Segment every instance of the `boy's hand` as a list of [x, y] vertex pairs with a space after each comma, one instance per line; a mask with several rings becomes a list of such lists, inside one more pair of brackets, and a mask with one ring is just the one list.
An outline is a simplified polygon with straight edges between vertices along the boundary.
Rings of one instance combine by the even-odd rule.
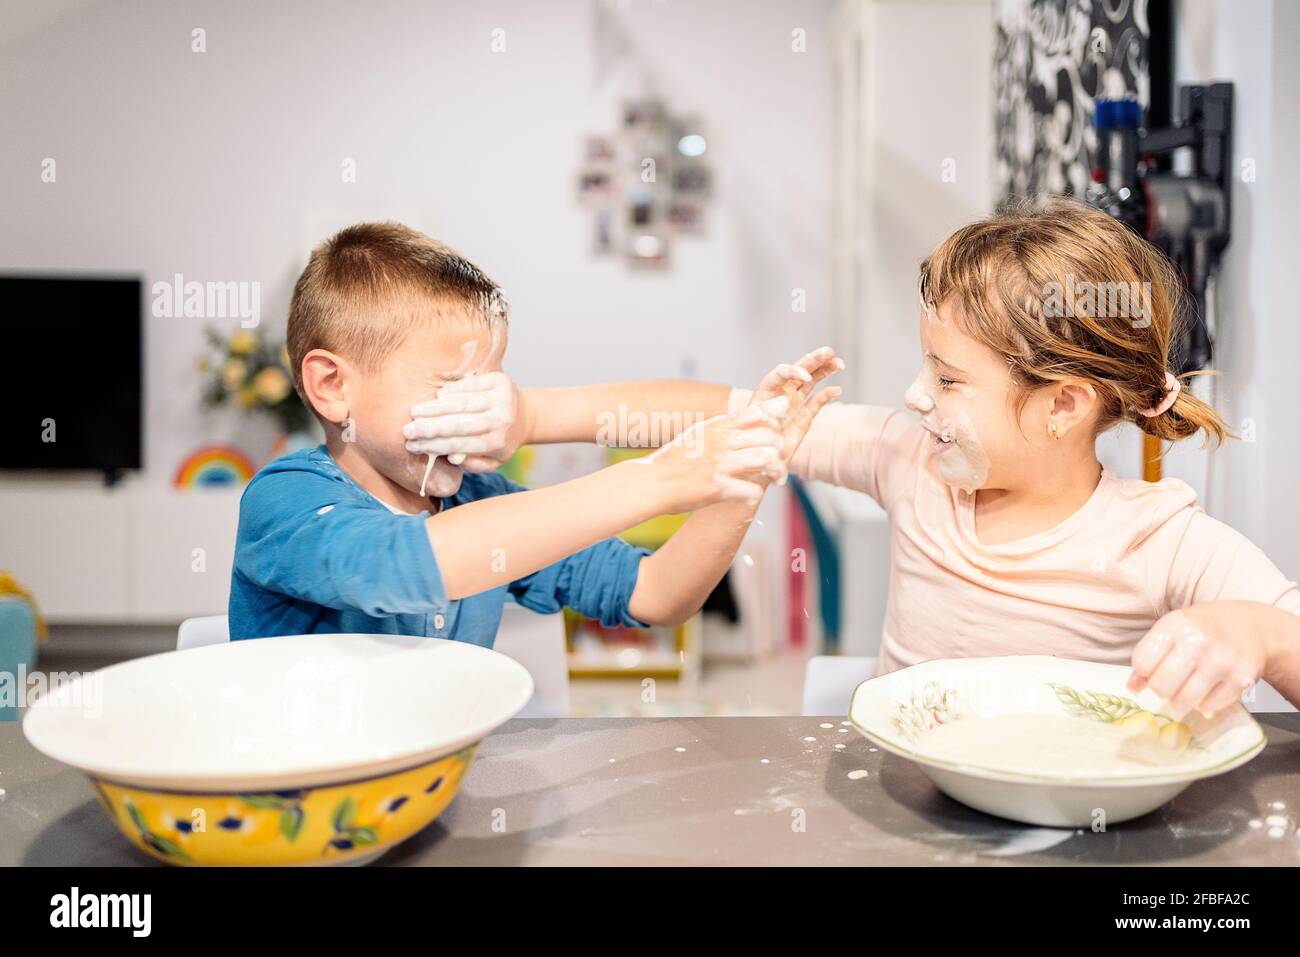
[[511, 378], [502, 371], [471, 376], [443, 386], [435, 399], [418, 404], [411, 409], [412, 420], [403, 427], [407, 452], [449, 457], [453, 464], [460, 464], [466, 471], [479, 472], [492, 471], [508, 460], [525, 440], [527, 433], [527, 419], [519, 391]]
[[651, 455], [625, 463], [628, 468], [646, 469], [655, 494], [663, 496], [663, 513], [692, 511], [720, 501], [740, 501], [756, 506], [771, 479], [784, 480], [785, 466], [782, 458], [783, 438], [778, 420], [759, 406], [751, 406], [734, 415], [718, 416], [697, 424]]
[[842, 390], [837, 387], [830, 387], [814, 395], [812, 390], [823, 380], [844, 368], [844, 362], [836, 357], [832, 347], [822, 347], [809, 353], [793, 364], [780, 364], [766, 375], [753, 394], [750, 405], [762, 407], [780, 420], [783, 439], [783, 461], [788, 463], [820, 409], [840, 396]]

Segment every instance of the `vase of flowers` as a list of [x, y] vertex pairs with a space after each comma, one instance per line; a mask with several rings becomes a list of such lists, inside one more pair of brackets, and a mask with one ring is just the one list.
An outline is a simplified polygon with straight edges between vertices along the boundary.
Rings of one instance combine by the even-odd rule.
[[298, 445], [297, 436], [307, 437], [313, 419], [293, 388], [289, 371], [290, 363], [285, 345], [268, 342], [251, 330], [241, 329], [226, 337], [214, 328], [205, 331], [210, 351], [198, 359], [198, 370], [207, 376], [203, 394], [203, 405], [210, 407], [234, 406], [245, 412], [260, 412], [271, 416], [278, 426], [283, 439], [276, 445]]

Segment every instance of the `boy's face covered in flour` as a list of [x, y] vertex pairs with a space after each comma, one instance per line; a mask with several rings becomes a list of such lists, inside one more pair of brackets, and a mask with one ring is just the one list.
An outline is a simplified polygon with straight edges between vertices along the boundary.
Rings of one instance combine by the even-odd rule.
[[945, 300], [937, 311], [923, 307], [919, 324], [923, 359], [920, 371], [905, 393], [906, 406], [918, 415], [931, 440], [928, 447], [930, 472], [945, 484], [970, 492], [983, 488], [1019, 487], [1032, 474], [1033, 462], [1042, 460], [1032, 452], [1047, 437], [1022, 428], [1016, 413], [1013, 383], [1006, 360], [962, 331], [956, 319], [960, 305]]
[[501, 319], [485, 322], [466, 315], [443, 315], [433, 321], [417, 323], [386, 359], [379, 373], [367, 377], [361, 393], [353, 399], [353, 416], [356, 422], [355, 441], [362, 447], [366, 457], [386, 478], [412, 492], [427, 496], [447, 497], [458, 492], [464, 475], [458, 459], [409, 452], [402, 428], [410, 421], [412, 406], [437, 398], [443, 387], [470, 377], [499, 371], [506, 344], [506, 323]]

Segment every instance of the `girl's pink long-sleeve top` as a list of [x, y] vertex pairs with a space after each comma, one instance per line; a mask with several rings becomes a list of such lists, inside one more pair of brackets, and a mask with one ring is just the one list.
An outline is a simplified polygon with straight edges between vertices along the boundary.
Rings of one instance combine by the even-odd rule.
[[794, 457], [791, 470], [802, 478], [832, 483], [867, 493], [885, 509], [891, 522], [891, 583], [881, 640], [880, 673], [935, 658], [1043, 654], [1128, 665], [1133, 648], [1159, 617], [1173, 609], [1216, 600], [1256, 601], [1300, 614], [1300, 592], [1252, 541], [1198, 507], [1194, 490], [1176, 478], [1154, 483], [1120, 478], [1105, 469], [1094, 494], [1078, 511], [1053, 529], [1005, 544], [983, 545], [975, 533], [974, 497], [944, 484], [927, 470], [927, 436], [916, 417], [897, 409], [834, 403], [821, 411]]

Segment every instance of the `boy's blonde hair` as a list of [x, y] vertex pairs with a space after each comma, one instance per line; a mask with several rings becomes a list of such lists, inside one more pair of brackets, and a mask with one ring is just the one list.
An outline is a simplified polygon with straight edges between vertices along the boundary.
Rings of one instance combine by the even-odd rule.
[[304, 357], [313, 349], [324, 349], [354, 361], [365, 369], [376, 369], [418, 322], [427, 321], [444, 307], [463, 307], [476, 322], [507, 321], [508, 305], [499, 287], [478, 267], [442, 243], [399, 223], [361, 223], [344, 229], [317, 247], [295, 286], [288, 319], [287, 345], [294, 387], [308, 408], [313, 408], [302, 386], [301, 370]]
[[1101, 405], [1098, 432], [1120, 421], [1132, 421], [1148, 434], [1172, 441], [1203, 431], [1220, 444], [1229, 431], [1214, 408], [1182, 389], [1166, 411], [1148, 418], [1141, 411], [1158, 407], [1167, 394], [1167, 373], [1182, 311], [1182, 284], [1165, 255], [1110, 216], [1073, 200], [1055, 199], [1040, 208], [1017, 206], [958, 230], [942, 242], [920, 266], [921, 300], [931, 309], [953, 296], [960, 305], [959, 318], [963, 331], [1007, 358], [1021, 407], [1032, 390], [1069, 378], [1083, 379], [1096, 387]]

